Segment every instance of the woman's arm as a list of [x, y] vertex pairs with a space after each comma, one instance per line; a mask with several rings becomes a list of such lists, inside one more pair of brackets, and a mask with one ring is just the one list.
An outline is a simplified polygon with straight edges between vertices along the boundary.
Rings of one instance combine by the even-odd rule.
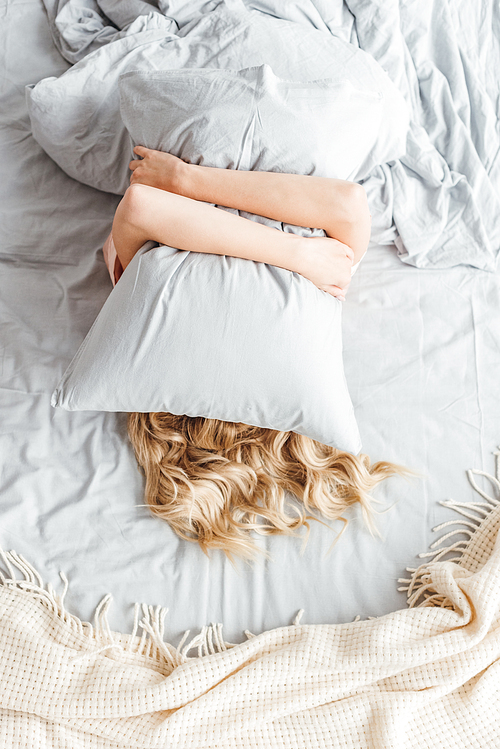
[[265, 172], [232, 170], [190, 165], [172, 155], [138, 146], [134, 150], [143, 159], [131, 161], [130, 166], [132, 171], [131, 184], [138, 183], [147, 184], [197, 200], [238, 209], [295, 225], [322, 228], [328, 236], [348, 245], [354, 251], [354, 263], [358, 262], [366, 251], [370, 237], [371, 223], [366, 194], [362, 186], [348, 181], [310, 176]]
[[113, 240], [121, 263], [124, 269], [142, 245], [150, 239], [184, 250], [233, 256], [263, 262], [297, 272], [310, 280], [319, 288], [334, 296], [343, 299], [344, 292], [350, 282], [353, 253], [348, 246], [332, 238], [307, 238], [282, 232], [190, 198], [140, 183], [130, 186], [116, 210], [112, 231]]

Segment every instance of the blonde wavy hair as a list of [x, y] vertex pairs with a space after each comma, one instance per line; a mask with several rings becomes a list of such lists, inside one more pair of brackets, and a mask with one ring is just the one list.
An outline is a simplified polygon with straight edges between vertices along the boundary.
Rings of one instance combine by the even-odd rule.
[[[176, 533], [184, 539], [198, 542], [205, 554], [210, 549], [222, 549], [231, 560], [235, 556], [253, 558], [258, 550], [251, 536], [251, 530], [263, 535], [284, 534], [293, 535], [312, 518], [319, 520], [312, 512], [317, 511], [326, 518], [346, 520], [341, 514], [350, 506], [359, 503], [365, 519], [373, 532], [373, 500], [368, 494], [378, 483], [392, 475], [410, 473], [406, 468], [384, 461], [372, 464], [366, 455], [354, 456], [291, 431], [284, 432], [219, 420], [164, 413], [129, 413], [128, 431], [138, 462], [146, 474], [145, 500], [153, 513], [167, 521]], [[288, 501], [286, 491], [303, 501], [303, 509]]]

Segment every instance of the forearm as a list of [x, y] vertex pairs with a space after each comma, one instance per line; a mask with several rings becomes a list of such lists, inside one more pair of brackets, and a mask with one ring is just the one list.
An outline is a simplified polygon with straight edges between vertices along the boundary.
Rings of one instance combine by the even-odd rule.
[[299, 272], [298, 251], [302, 238], [276, 230], [187, 197], [144, 185], [137, 185], [130, 188], [117, 210], [113, 226], [113, 237], [119, 259], [125, 268], [142, 244], [149, 239], [184, 250], [238, 257], [266, 263]]
[[130, 186], [116, 211], [112, 231], [113, 238], [118, 256], [125, 269], [141, 246], [149, 239], [183, 250], [236, 257], [269, 264], [299, 273], [309, 279], [319, 288], [334, 296], [341, 298], [350, 281], [353, 253], [348, 246], [332, 238], [305, 238], [297, 235], [285, 233], [181, 195], [146, 185], [138, 184]]
[[265, 172], [230, 170], [191, 165], [186, 165], [182, 180], [182, 194], [195, 200], [218, 204], [260, 215], [295, 225], [322, 228], [331, 237], [351, 247], [356, 263], [367, 249], [370, 236], [371, 222], [365, 191], [360, 185], [342, 180], [300, 175]]
[[348, 181], [301, 175], [222, 169], [187, 164], [171, 154], [136, 146], [133, 151], [142, 158], [130, 162], [131, 184], [144, 184], [200, 201], [226, 206], [299, 226], [323, 228], [328, 236], [350, 247], [354, 253], [354, 262], [358, 262], [366, 251], [370, 237], [371, 223], [366, 194], [362, 186]]

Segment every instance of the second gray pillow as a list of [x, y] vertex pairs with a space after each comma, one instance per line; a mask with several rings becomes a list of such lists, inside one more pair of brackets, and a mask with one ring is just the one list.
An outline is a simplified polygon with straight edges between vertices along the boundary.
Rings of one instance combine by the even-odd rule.
[[374, 166], [398, 157], [402, 151], [408, 122], [406, 105], [396, 89], [384, 92], [367, 88], [366, 84], [356, 87], [348, 80], [285, 81], [277, 77], [268, 64], [239, 70], [201, 69], [131, 71], [120, 76], [120, 104], [122, 117], [134, 144], [171, 153], [190, 163], [223, 168], [305, 174], [356, 181], [366, 177]]

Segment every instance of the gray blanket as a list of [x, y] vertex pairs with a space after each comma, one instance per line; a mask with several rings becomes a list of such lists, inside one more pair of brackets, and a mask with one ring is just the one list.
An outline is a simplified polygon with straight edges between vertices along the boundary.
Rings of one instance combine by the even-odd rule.
[[[172, 64], [169, 58], [176, 49], [174, 67], [243, 67], [240, 51], [245, 41], [228, 20], [234, 11], [256, 12], [271, 21], [280, 20], [298, 25], [305, 39], [312, 29], [368, 52], [388, 74], [406, 99], [412, 114], [405, 155], [378, 166], [362, 181], [368, 194], [374, 218], [373, 239], [383, 244], [395, 242], [402, 260], [418, 267], [447, 267], [462, 264], [493, 271], [500, 246], [500, 199], [499, 114], [500, 86], [494, 78], [467, 57], [466, 37], [457, 32], [456, 11], [446, 0], [406, 3], [395, 0], [352, 0], [329, 2], [322, 0], [299, 0], [284, 4], [274, 0], [213, 2], [176, 0], [158, 0], [158, 6], [135, 0], [44, 0], [56, 44], [66, 59], [77, 66], [92, 54], [92, 67], [82, 65], [79, 84], [82, 91], [100, 90], [99, 99], [80, 99], [71, 111], [76, 118], [79, 108], [94, 106], [99, 113], [99, 126], [86, 135], [83, 151], [99, 153], [102, 124], [117, 117], [117, 80], [133, 56], [135, 69], [168, 68]], [[53, 158], [68, 171], [58, 157], [64, 142], [68, 142], [68, 123], [63, 119], [41, 133], [34, 122], [34, 135]], [[57, 86], [61, 105], [77, 95], [75, 78], [67, 77]], [[127, 147], [125, 132], [119, 131], [112, 146], [117, 155]], [[254, 49], [256, 64], [273, 56], [273, 49]], [[498, 12], [491, 3], [492, 23], [498, 23]], [[74, 173], [78, 173], [80, 152], [75, 151]], [[185, 45], [197, 34], [197, 47]]]

